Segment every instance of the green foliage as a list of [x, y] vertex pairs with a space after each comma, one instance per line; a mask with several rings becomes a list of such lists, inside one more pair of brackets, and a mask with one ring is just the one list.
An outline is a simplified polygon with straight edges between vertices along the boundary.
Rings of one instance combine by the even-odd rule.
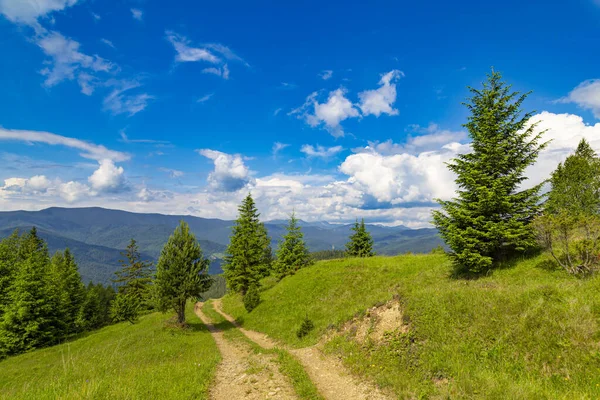
[[150, 288], [152, 281], [151, 262], [142, 261], [137, 242], [132, 238], [125, 251], [121, 255], [126, 259], [120, 260], [122, 266], [121, 270], [115, 272], [116, 278], [112, 281], [117, 284], [119, 293], [124, 293], [128, 294], [138, 302], [142, 306], [148, 306]]
[[80, 317], [81, 311], [86, 298], [85, 288], [81, 280], [78, 268], [73, 256], [67, 248], [64, 253], [58, 252], [52, 257], [50, 268], [50, 282], [53, 286], [51, 289], [57, 300], [59, 313], [58, 318], [63, 327], [63, 335], [67, 337], [80, 332], [84, 329]]
[[600, 160], [586, 141], [582, 140], [579, 144], [575, 154], [569, 156], [553, 173], [550, 181], [551, 187], [545, 207], [544, 214], [536, 218], [535, 225], [539, 243], [548, 251], [559, 265], [572, 274], [588, 274], [598, 269], [600, 262]]
[[139, 322], [134, 325], [123, 323], [112, 325], [67, 343], [13, 357], [0, 362], [0, 398], [20, 400], [83, 399], [187, 399], [208, 400], [210, 386], [220, 359], [220, 354], [211, 335], [194, 314], [191, 302], [185, 313], [190, 325], [189, 329], [181, 330], [167, 327], [164, 314], [156, 313], [141, 316]]
[[101, 284], [94, 284], [90, 282], [86, 288], [85, 299], [80, 313], [79, 324], [86, 331], [98, 329], [107, 325], [111, 322], [110, 311], [111, 305], [116, 295], [114, 290], [111, 286], [105, 287]]
[[[518, 262], [513, 268], [496, 270], [494, 274], [467, 281], [448, 278], [453, 263], [444, 255], [412, 255], [406, 256], [335, 260], [317, 263], [280, 282], [272, 288], [261, 293], [263, 304], [251, 313], [246, 313], [239, 295], [229, 293], [222, 301], [225, 312], [242, 322], [245, 328], [263, 332], [293, 347], [315, 344], [326, 338], [325, 350], [340, 358], [351, 371], [393, 391], [396, 398], [485, 399], [600, 399], [600, 368], [598, 348], [600, 333], [600, 274], [584, 280], [574, 278], [561, 270], [548, 271], [546, 257], [541, 256]], [[381, 342], [357, 341], [348, 323], [372, 307], [392, 301], [395, 295], [399, 295], [402, 329], [396, 332], [391, 326]], [[296, 330], [308, 313], [315, 327], [301, 342], [297, 339]]]
[[139, 299], [132, 293], [124, 292], [119, 292], [111, 304], [110, 313], [111, 320], [116, 323], [125, 321], [134, 324], [138, 320], [140, 309]]
[[269, 238], [264, 224], [259, 221], [259, 213], [250, 193], [238, 208], [239, 215], [232, 229], [232, 234], [225, 258], [224, 273], [229, 289], [245, 294], [252, 285], [258, 284], [261, 278], [269, 275], [272, 261], [272, 255]]
[[151, 286], [152, 282], [151, 271], [152, 262], [148, 262], [142, 261], [136, 241], [132, 238], [125, 251], [121, 253], [124, 258], [120, 262], [122, 266], [121, 269], [115, 272], [116, 278], [112, 281], [118, 285], [118, 293], [111, 307], [110, 314], [113, 322], [127, 321], [134, 323], [137, 319], [141, 310], [151, 308]]
[[16, 231], [9, 237], [0, 242], [0, 319], [0, 357], [17, 354], [64, 341], [83, 331], [96, 328], [106, 323], [95, 322], [91, 321], [106, 315], [109, 306], [106, 300], [102, 302], [99, 297], [90, 301], [89, 294], [82, 282], [75, 259], [69, 249], [55, 254], [50, 258], [46, 244], [38, 235], [37, 231], [34, 227], [29, 233], [21, 236]]
[[201, 248], [186, 222], [182, 220], [163, 248], [158, 262], [155, 283], [158, 307], [162, 312], [171, 309], [176, 312], [179, 325], [185, 323], [185, 306], [188, 299], [196, 298], [209, 289], [212, 283], [212, 279], [207, 273], [210, 261], [204, 258]]
[[226, 283], [225, 278], [221, 275], [212, 275], [213, 282], [208, 290], [200, 294], [197, 301], [202, 301], [210, 299], [215, 299], [223, 297], [226, 293]]
[[276, 260], [274, 264], [274, 269], [277, 275], [280, 279], [286, 276], [294, 274], [298, 270], [307, 266], [312, 263], [308, 248], [303, 238], [303, 233], [293, 212], [286, 228], [286, 233], [283, 237], [276, 252]]
[[301, 339], [310, 333], [314, 328], [314, 324], [311, 319], [308, 318], [306, 315], [296, 333], [297, 339]]
[[34, 227], [28, 234], [21, 238], [17, 251], [18, 257], [15, 267], [16, 271], [7, 293], [8, 303], [5, 307], [2, 320], [0, 324], [0, 355], [12, 355], [55, 343], [58, 339], [54, 324], [58, 306], [51, 295], [51, 288], [48, 284], [48, 267], [50, 261], [47, 249], [44, 243], [37, 235], [37, 231]]
[[520, 185], [527, 179], [524, 175], [526, 168], [533, 164], [546, 143], [540, 144], [542, 132], [535, 134], [536, 124], [529, 123], [532, 113], [522, 114], [521, 107], [528, 94], [513, 92], [501, 79], [501, 74], [492, 71], [482, 89], [469, 88], [473, 96], [466, 105], [471, 114], [466, 127], [472, 140], [472, 152], [458, 155], [447, 167], [457, 175], [458, 198], [448, 201], [438, 200], [443, 210], [433, 212], [433, 220], [441, 235], [451, 249], [456, 272], [462, 273], [467, 272], [480, 273], [496, 266], [501, 261], [523, 253], [536, 247], [535, 235], [530, 223], [540, 210], [541, 198], [539, 194], [542, 184], [519, 191]]
[[350, 241], [346, 245], [346, 252], [347, 256], [352, 257], [370, 257], [374, 256], [373, 249], [373, 240], [370, 234], [367, 230], [363, 218], [359, 224], [357, 220], [351, 229], [355, 232], [350, 236]]
[[252, 285], [243, 297], [243, 303], [245, 308], [247, 312], [251, 312], [253, 310], [259, 305], [261, 300], [260, 295], [259, 289], [257, 285]]

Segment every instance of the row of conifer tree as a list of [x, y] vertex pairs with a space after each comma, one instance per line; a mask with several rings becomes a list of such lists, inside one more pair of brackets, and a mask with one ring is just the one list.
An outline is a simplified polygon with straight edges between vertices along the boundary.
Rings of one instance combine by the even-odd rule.
[[110, 323], [109, 308], [115, 293], [113, 287], [90, 283], [86, 287], [82, 281], [73, 256], [68, 249], [50, 256], [46, 244], [38, 235], [34, 227], [30, 232], [22, 234], [16, 231], [10, 236], [0, 241], [0, 358], [45, 346], [56, 344], [86, 331], [99, 328]]
[[[199, 299], [210, 287], [214, 279], [208, 275], [209, 260], [205, 258], [198, 242], [187, 224], [182, 220], [162, 249], [155, 271], [151, 262], [142, 260], [137, 243], [133, 238], [122, 255], [121, 269], [116, 272], [112, 283], [116, 287], [90, 283], [84, 286], [74, 257], [68, 249], [50, 256], [47, 245], [34, 228], [25, 234], [14, 233], [0, 242], [0, 358], [63, 342], [84, 332], [100, 328], [112, 322], [128, 321], [134, 323], [142, 313], [154, 310], [175, 312], [179, 324], [185, 323], [185, 304], [190, 299]], [[261, 279], [269, 275], [282, 279], [313, 262], [296, 217], [292, 213], [286, 231], [273, 257], [270, 241], [266, 228], [259, 220], [259, 215], [250, 193], [239, 208], [239, 216], [233, 228], [224, 266], [226, 283], [229, 289], [247, 295], [247, 300], [259, 295], [257, 291]], [[363, 221], [355, 223], [344, 256], [365, 257], [373, 255], [373, 241]]]
[[[260, 220], [260, 214], [250, 193], [238, 208], [239, 215], [235, 222], [229, 244], [227, 248], [224, 266], [224, 274], [228, 289], [243, 294], [245, 308], [249, 311], [256, 307], [260, 301], [259, 291], [262, 279], [268, 276], [273, 276], [280, 280], [313, 263], [314, 259], [310, 253], [297, 218], [293, 212], [290, 217], [285, 234], [280, 242], [273, 258], [271, 246], [271, 240], [264, 224]], [[358, 220], [352, 228], [353, 232], [346, 246], [346, 251], [340, 255], [351, 257], [369, 257], [374, 255], [373, 248], [373, 239], [367, 230], [363, 219], [359, 224]]]

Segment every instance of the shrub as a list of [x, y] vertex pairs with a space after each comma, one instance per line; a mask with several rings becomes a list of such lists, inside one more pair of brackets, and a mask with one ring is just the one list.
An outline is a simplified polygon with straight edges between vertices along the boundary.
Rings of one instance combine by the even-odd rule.
[[302, 322], [296, 334], [299, 339], [303, 338], [305, 336], [311, 331], [314, 329], [314, 323], [306, 316]]
[[257, 285], [252, 285], [244, 296], [243, 299], [244, 306], [247, 311], [250, 312], [258, 306], [260, 302], [260, 296], [259, 289]]

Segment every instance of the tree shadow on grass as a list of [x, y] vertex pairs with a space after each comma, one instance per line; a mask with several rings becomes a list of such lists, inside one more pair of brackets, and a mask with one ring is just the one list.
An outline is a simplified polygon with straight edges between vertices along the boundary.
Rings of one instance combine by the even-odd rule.
[[453, 264], [453, 268], [449, 275], [449, 279], [471, 281], [491, 276], [496, 271], [511, 269], [521, 262], [537, 257], [542, 252], [536, 249], [528, 252], [514, 255], [515, 256], [506, 257], [494, 263], [492, 267], [484, 270], [475, 272], [474, 271], [466, 270], [462, 265]]

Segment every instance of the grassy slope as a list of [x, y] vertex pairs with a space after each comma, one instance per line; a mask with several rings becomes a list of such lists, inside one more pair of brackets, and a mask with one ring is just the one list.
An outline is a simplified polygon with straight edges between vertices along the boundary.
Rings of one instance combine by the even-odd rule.
[[[383, 386], [391, 387], [400, 397], [505, 398], [600, 398], [600, 277], [582, 281], [562, 272], [544, 270], [542, 257], [523, 261], [513, 268], [497, 271], [491, 276], [472, 281], [449, 279], [450, 265], [444, 255], [415, 255], [406, 256], [324, 261], [285, 279], [262, 294], [263, 301], [251, 314], [245, 313], [239, 297], [229, 295], [224, 300], [225, 310], [238, 318], [246, 327], [267, 333], [293, 346], [305, 346], [316, 342], [332, 326], [339, 326], [370, 307], [399, 294], [410, 329], [408, 333], [395, 335], [385, 347], [375, 344], [360, 345], [340, 335], [328, 343], [326, 349], [343, 357], [346, 364], [357, 373], [369, 376]], [[313, 320], [316, 329], [301, 342], [294, 334], [306, 314]]]
[[208, 387], [221, 356], [210, 334], [194, 314], [191, 304], [186, 313], [190, 328], [186, 331], [165, 327], [166, 316], [158, 313], [145, 316], [136, 324], [123, 323], [107, 327], [76, 341], [10, 358], [0, 362], [0, 398], [21, 399], [129, 399], [208, 398]]

